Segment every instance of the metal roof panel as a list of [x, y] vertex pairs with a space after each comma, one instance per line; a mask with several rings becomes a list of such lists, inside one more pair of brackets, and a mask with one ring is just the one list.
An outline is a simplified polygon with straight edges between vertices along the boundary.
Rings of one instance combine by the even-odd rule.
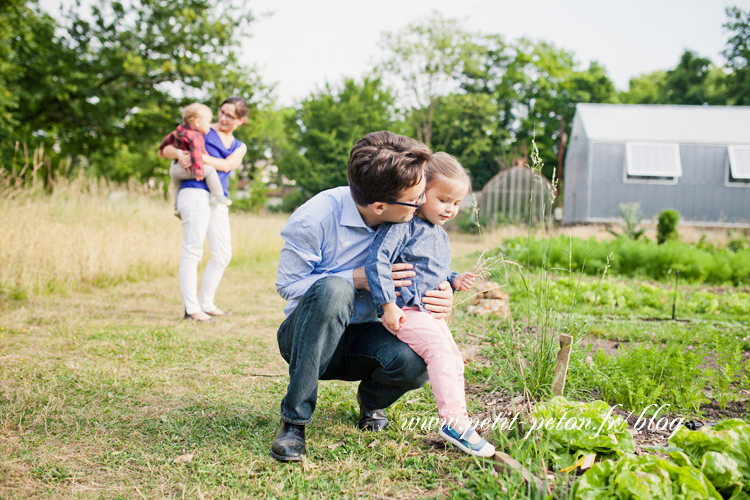
[[588, 104], [578, 104], [576, 109], [589, 140], [604, 142], [674, 142], [682, 144], [750, 144], [750, 106], [703, 106], [655, 105]]

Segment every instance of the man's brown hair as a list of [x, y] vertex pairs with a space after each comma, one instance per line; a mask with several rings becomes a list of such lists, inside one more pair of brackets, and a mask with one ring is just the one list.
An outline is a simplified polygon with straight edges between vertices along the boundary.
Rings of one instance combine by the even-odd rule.
[[386, 202], [397, 201], [402, 191], [418, 184], [423, 177], [425, 165], [431, 160], [432, 154], [427, 146], [413, 139], [386, 131], [379, 131], [368, 134], [356, 142], [350, 153], [347, 169], [348, 181], [353, 199], [359, 206], [366, 206], [376, 202]]

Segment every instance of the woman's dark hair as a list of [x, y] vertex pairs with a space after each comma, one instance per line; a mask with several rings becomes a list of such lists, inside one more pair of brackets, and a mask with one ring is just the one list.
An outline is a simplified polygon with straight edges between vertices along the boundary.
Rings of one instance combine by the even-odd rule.
[[249, 111], [249, 107], [246, 100], [244, 98], [237, 96], [233, 96], [227, 98], [221, 103], [220, 108], [225, 104], [231, 104], [235, 106], [237, 114], [237, 118], [243, 119], [247, 117]]
[[402, 191], [416, 185], [423, 179], [425, 165], [433, 158], [430, 149], [419, 141], [387, 131], [372, 132], [356, 142], [350, 153], [347, 169], [348, 182], [353, 199], [359, 206], [366, 206], [376, 202], [386, 202], [397, 201]]

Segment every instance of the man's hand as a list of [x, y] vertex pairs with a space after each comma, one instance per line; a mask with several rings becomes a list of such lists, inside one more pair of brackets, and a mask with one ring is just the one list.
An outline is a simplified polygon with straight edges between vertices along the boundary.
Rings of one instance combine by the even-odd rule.
[[405, 314], [402, 309], [398, 307], [395, 303], [389, 303], [387, 304], [383, 304], [384, 313], [382, 317], [382, 322], [391, 332], [395, 332], [399, 330], [403, 322], [405, 322], [406, 318]]
[[426, 309], [431, 312], [432, 316], [438, 319], [444, 319], [450, 315], [453, 301], [453, 294], [450, 283], [447, 280], [439, 284], [437, 290], [428, 290], [422, 298], [422, 302]]
[[458, 275], [454, 280], [453, 284], [453, 288], [460, 291], [468, 291], [473, 285], [476, 276], [472, 273], [466, 272]]
[[[397, 263], [392, 265], [392, 272], [391, 277], [396, 288], [404, 286], [409, 286], [413, 283], [408, 278], [416, 276], [416, 272], [412, 271], [413, 265], [404, 263]], [[371, 291], [366, 276], [364, 266], [353, 270], [353, 279], [355, 290], [364, 290]], [[396, 295], [399, 296], [400, 292], [396, 291]]]

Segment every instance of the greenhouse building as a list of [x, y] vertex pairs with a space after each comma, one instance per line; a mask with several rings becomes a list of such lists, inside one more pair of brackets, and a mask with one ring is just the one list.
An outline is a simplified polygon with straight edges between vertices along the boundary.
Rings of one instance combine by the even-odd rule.
[[681, 215], [681, 223], [709, 226], [750, 227], [750, 107], [725, 106], [578, 104], [564, 165], [564, 223], [607, 222], [617, 221], [620, 204], [639, 202], [644, 217], [653, 218], [665, 209], [676, 209]]

